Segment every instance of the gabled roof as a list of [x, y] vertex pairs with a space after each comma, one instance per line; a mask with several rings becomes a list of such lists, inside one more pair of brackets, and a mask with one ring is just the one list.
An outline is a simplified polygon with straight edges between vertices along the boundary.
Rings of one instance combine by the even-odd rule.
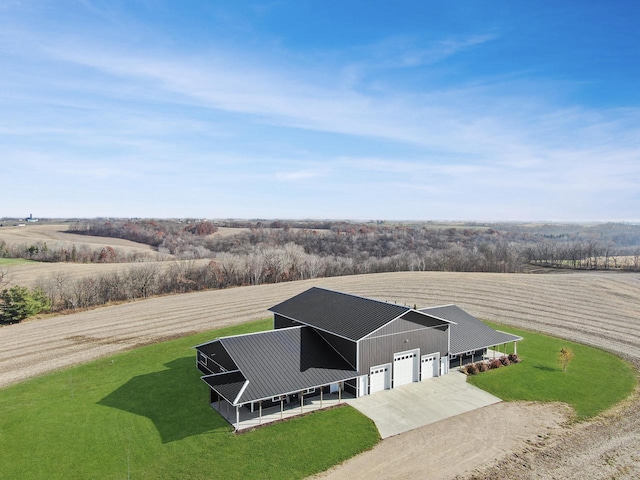
[[[222, 345], [238, 368], [238, 372], [228, 372], [206, 376], [202, 379], [233, 404], [239, 404], [266, 399], [285, 394], [292, 393], [358, 377], [358, 373], [341, 357], [310, 327], [293, 327], [258, 333], [221, 338], [214, 341]], [[227, 397], [223, 391], [232, 397]]]
[[419, 311], [455, 323], [450, 326], [450, 354], [456, 355], [467, 352], [495, 346], [509, 342], [522, 340], [522, 337], [494, 330], [472, 315], [455, 305], [444, 305], [446, 306], [433, 307], [421, 309]]
[[355, 341], [359, 340], [412, 309], [404, 306], [314, 287], [269, 309], [275, 313], [324, 331]]

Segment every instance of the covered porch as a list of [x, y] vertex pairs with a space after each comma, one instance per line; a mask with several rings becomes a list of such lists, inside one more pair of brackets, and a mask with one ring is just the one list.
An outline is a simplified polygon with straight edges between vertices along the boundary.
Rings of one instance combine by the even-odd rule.
[[353, 394], [347, 392], [340, 388], [332, 394], [328, 385], [319, 389], [320, 393], [312, 396], [303, 392], [298, 392], [293, 395], [285, 395], [277, 402], [266, 400], [257, 401], [235, 406], [223, 398], [219, 396], [217, 401], [211, 402], [211, 407], [215, 410], [233, 426], [236, 432], [254, 428], [271, 423], [302, 415], [318, 410], [328, 408], [345, 403], [345, 400], [355, 398]]
[[459, 368], [469, 363], [473, 363], [481, 361], [490, 361], [512, 353], [517, 354], [517, 342], [521, 340], [521, 337], [517, 337], [509, 342], [489, 346], [483, 349], [474, 351], [461, 352], [451, 357], [450, 364], [450, 368]]

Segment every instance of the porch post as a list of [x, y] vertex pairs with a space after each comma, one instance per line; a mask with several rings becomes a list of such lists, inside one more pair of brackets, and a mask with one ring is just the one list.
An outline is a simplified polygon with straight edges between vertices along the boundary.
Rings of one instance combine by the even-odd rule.
[[338, 386], [339, 386], [338, 389], [338, 395], [339, 403], [341, 403], [341, 392], [342, 388], [341, 387], [341, 383], [339, 383]]
[[239, 428], [239, 408], [236, 404], [236, 430], [240, 429]]
[[515, 341], [513, 342], [514, 348], [514, 354], [517, 354], [517, 342]]
[[300, 392], [300, 399], [301, 409], [301, 413], [303, 413], [304, 400], [304, 396], [303, 392]]
[[283, 406], [284, 400], [282, 397], [280, 401], [281, 405], [281, 420], [283, 417]]
[[322, 408], [323, 404], [323, 387], [321, 387], [320, 396], [320, 408]]
[[261, 424], [262, 414], [262, 401], [260, 401], [259, 404], [259, 424]]

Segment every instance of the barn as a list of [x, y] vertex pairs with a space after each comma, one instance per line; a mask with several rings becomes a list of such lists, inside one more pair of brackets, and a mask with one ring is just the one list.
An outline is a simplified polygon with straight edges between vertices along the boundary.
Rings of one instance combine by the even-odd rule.
[[260, 418], [264, 409], [279, 409], [281, 416], [285, 410], [298, 409], [303, 413], [305, 400], [333, 398], [358, 397], [447, 374], [453, 361], [468, 353], [483, 354], [490, 347], [521, 339], [515, 336], [494, 330], [455, 305], [417, 310], [409, 307], [320, 288], [314, 287], [268, 309], [274, 314], [274, 330], [250, 334], [219, 338], [197, 346], [197, 367], [203, 374], [202, 379], [210, 388], [210, 404], [220, 412], [226, 411], [226, 418], [238, 428], [242, 411], [259, 412]]

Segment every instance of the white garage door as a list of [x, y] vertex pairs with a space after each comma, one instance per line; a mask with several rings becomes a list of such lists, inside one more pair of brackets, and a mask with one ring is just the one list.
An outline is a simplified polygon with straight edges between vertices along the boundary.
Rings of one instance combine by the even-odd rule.
[[411, 383], [418, 380], [419, 364], [419, 350], [415, 350], [411, 351], [403, 352], [394, 355], [393, 388], [403, 385]]
[[390, 364], [380, 365], [382, 366], [371, 367], [370, 371], [369, 386], [369, 392], [372, 394], [379, 391], [385, 390], [390, 388]]
[[423, 355], [421, 359], [421, 381], [429, 378], [436, 377], [438, 374], [439, 363], [438, 360], [438, 354], [432, 354], [428, 355]]

